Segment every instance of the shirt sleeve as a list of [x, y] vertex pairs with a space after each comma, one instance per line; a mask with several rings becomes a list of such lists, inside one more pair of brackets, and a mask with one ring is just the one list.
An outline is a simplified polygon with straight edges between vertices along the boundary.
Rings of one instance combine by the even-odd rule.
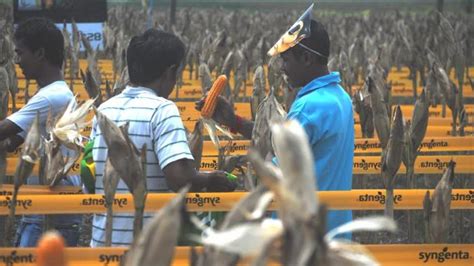
[[22, 108], [8, 117], [6, 118], [14, 123], [23, 130], [23, 131], [18, 134], [20, 136], [25, 137], [34, 120], [38, 111], [40, 116], [40, 121], [46, 121], [50, 107], [50, 103], [46, 98], [41, 96], [37, 96], [30, 99], [30, 101]]
[[159, 108], [152, 117], [153, 123], [153, 144], [161, 169], [164, 169], [168, 164], [181, 159], [187, 159], [194, 160], [189, 148], [185, 131], [178, 109], [174, 103], [170, 103], [165, 106]]

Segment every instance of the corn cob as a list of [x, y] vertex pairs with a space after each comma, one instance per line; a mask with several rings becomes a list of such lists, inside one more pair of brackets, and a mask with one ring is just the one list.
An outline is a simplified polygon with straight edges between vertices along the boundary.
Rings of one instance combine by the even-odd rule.
[[201, 111], [201, 116], [205, 118], [211, 118], [214, 112], [217, 102], [217, 98], [221, 93], [224, 89], [227, 83], [227, 77], [224, 75], [220, 75], [215, 81], [212, 86], [206, 98], [205, 103]]
[[38, 266], [66, 266], [67, 264], [65, 253], [65, 247], [64, 240], [60, 234], [56, 231], [52, 231], [44, 234], [41, 238], [36, 249], [37, 261], [36, 260]]

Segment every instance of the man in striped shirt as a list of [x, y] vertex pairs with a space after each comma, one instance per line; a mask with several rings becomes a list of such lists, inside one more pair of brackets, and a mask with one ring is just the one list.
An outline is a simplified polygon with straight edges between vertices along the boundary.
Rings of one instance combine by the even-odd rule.
[[[141, 147], [146, 143], [147, 151], [147, 188], [150, 193], [176, 191], [188, 183], [192, 184], [191, 191], [231, 191], [235, 190], [235, 184], [227, 180], [224, 172], [218, 171], [206, 173], [200, 173], [195, 170], [194, 163], [187, 141], [186, 134], [177, 106], [167, 99], [176, 82], [177, 69], [184, 57], [185, 49], [184, 45], [175, 35], [152, 29], [131, 39], [127, 52], [127, 61], [131, 85], [127, 86], [122, 93], [105, 102], [99, 107], [99, 111], [119, 125], [129, 122], [129, 135], [136, 147]], [[96, 176], [96, 193], [104, 194], [103, 181], [103, 175], [105, 163], [107, 156], [107, 146], [101, 134], [99, 126], [94, 119], [91, 137], [94, 141], [93, 154]], [[133, 241], [133, 213], [119, 213], [113, 216], [112, 246], [118, 246], [130, 245]], [[91, 247], [103, 246], [105, 242], [105, 214], [94, 215]], [[122, 179], [118, 186], [117, 193], [127, 193], [128, 189]], [[145, 225], [153, 214], [145, 213]]]
[[[195, 170], [193, 157], [189, 149], [183, 124], [177, 106], [167, 99], [176, 82], [176, 71], [184, 57], [184, 44], [173, 34], [151, 29], [140, 35], [132, 38], [127, 50], [127, 61], [131, 85], [127, 86], [123, 92], [107, 101], [99, 107], [99, 111], [119, 125], [129, 122], [128, 133], [135, 146], [139, 148], [146, 144], [147, 148], [147, 188], [150, 193], [176, 191], [187, 184], [192, 184], [191, 191], [231, 191], [235, 190], [235, 184], [227, 180], [224, 172], [218, 171], [206, 173], [200, 173]], [[91, 135], [94, 140], [94, 145], [92, 153], [95, 164], [96, 180], [96, 193], [104, 193], [103, 180], [104, 167], [107, 156], [107, 146], [101, 134], [98, 124], [94, 118]], [[113, 216], [112, 246], [118, 246], [130, 245], [133, 241], [133, 213], [120, 213]], [[91, 247], [103, 246], [105, 241], [105, 214], [94, 214]], [[116, 193], [127, 193], [129, 189], [121, 179]], [[145, 224], [154, 214], [145, 213]]]

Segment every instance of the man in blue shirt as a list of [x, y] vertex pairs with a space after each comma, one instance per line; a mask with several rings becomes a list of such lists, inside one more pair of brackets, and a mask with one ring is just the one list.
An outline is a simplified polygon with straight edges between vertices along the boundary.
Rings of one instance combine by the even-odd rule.
[[[300, 41], [285, 46], [284, 40], [285, 34], [269, 53], [273, 55], [280, 54], [283, 61], [283, 70], [287, 77], [290, 86], [298, 91], [294, 102], [289, 110], [288, 119], [295, 119], [302, 125], [306, 132], [313, 152], [318, 189], [322, 191], [351, 190], [352, 186], [353, 153], [354, 141], [354, 126], [352, 104], [350, 97], [339, 84], [341, 80], [338, 72], [330, 73], [327, 66], [330, 48], [330, 43], [328, 33], [321, 24], [314, 20], [309, 19], [304, 26], [300, 19], [286, 34], [291, 33], [295, 25], [300, 34], [293, 39]], [[233, 109], [224, 98], [219, 97], [213, 119], [218, 122], [229, 127], [232, 131], [237, 132], [250, 139], [252, 134], [253, 122], [242, 118], [235, 114]], [[352, 217], [352, 211], [330, 211], [327, 218], [329, 230], [350, 221]], [[196, 108], [200, 109], [203, 104], [203, 100], [197, 103]], [[305, 35], [300, 33], [306, 30]]]

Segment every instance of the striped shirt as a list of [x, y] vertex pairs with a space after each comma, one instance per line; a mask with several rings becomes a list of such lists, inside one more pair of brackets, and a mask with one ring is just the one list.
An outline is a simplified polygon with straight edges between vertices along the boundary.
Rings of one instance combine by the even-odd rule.
[[[99, 108], [101, 112], [119, 126], [129, 122], [128, 134], [135, 145], [139, 150], [145, 143], [147, 147], [147, 188], [150, 193], [163, 192], [169, 192], [166, 180], [161, 169], [173, 162], [182, 159], [193, 159], [187, 142], [186, 133], [177, 107], [173, 102], [158, 96], [150, 89], [142, 87], [128, 87], [120, 94], [103, 103]], [[93, 155], [96, 173], [96, 194], [104, 194], [103, 176], [107, 152], [107, 146], [94, 117], [90, 139], [94, 139]], [[130, 245], [133, 241], [133, 213], [116, 213], [113, 219], [112, 246], [118, 246]], [[106, 214], [95, 214], [93, 220], [91, 247], [104, 246], [105, 236]], [[128, 189], [125, 183], [120, 179], [116, 193], [128, 193]], [[150, 220], [153, 214], [145, 212], [144, 219], [144, 225]]]

